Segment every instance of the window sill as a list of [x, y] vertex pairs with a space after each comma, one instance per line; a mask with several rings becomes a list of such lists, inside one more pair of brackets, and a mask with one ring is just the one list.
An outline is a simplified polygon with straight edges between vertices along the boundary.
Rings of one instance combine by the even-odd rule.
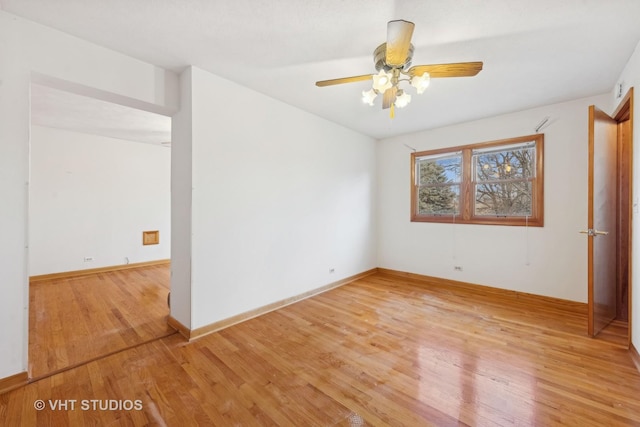
[[520, 217], [495, 217], [479, 216], [468, 219], [464, 219], [460, 217], [454, 217], [446, 215], [440, 216], [411, 216], [411, 222], [420, 222], [456, 224], [496, 225], [511, 226], [543, 227], [544, 223], [542, 219], [536, 218], [530, 218], [528, 219]]

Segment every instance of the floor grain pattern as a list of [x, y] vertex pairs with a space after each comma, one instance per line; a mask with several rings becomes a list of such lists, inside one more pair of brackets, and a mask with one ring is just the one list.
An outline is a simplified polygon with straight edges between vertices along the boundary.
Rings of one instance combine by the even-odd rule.
[[168, 265], [157, 265], [65, 278], [35, 281], [30, 284], [29, 337], [29, 374], [31, 378], [39, 378], [123, 349], [172, 333], [166, 322], [169, 312], [167, 305], [167, 295], [169, 291], [170, 269]]
[[[517, 294], [453, 287], [407, 278], [376, 274], [188, 343], [177, 334], [100, 359], [0, 396], [0, 425], [156, 425], [179, 426], [201, 425], [362, 426], [366, 425], [419, 426], [551, 426], [556, 425], [611, 426], [640, 425], [640, 375], [627, 351], [614, 344], [586, 337], [586, 310], [584, 305]], [[35, 399], [140, 399], [144, 408], [139, 411], [34, 410]]]

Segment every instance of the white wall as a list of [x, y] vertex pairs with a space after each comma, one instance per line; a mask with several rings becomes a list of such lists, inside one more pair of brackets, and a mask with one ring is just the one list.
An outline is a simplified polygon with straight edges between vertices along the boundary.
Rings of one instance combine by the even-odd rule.
[[[132, 263], [170, 258], [170, 149], [166, 147], [98, 136], [33, 125], [31, 129], [31, 161], [29, 235], [29, 272], [30, 276], [124, 264], [128, 261]], [[143, 230], [160, 230], [160, 241], [158, 245], [142, 245]], [[94, 257], [94, 262], [84, 262], [86, 256]]]
[[[380, 267], [578, 301], [587, 302], [587, 238], [577, 231], [587, 226], [588, 105], [595, 103], [607, 109], [609, 98], [604, 96], [573, 101], [383, 140], [378, 143], [378, 179], [379, 185], [378, 208], [378, 259]], [[546, 116], [550, 117], [549, 123], [540, 131], [545, 134], [544, 158], [545, 188], [545, 227], [524, 227], [410, 222], [410, 150], [405, 144], [419, 151], [450, 146], [455, 146], [533, 134], [536, 126]], [[463, 272], [454, 271], [454, 265], [463, 266]]]
[[57, 31], [0, 11], [0, 195], [2, 199], [0, 210], [0, 279], [3, 294], [0, 302], [0, 340], [0, 379], [27, 370], [28, 286], [27, 255], [27, 235], [29, 156], [29, 90], [32, 73], [50, 76], [117, 95], [121, 101], [136, 101], [136, 108], [146, 105], [158, 107], [155, 112], [177, 110], [178, 94], [178, 80], [176, 75], [154, 66]]
[[264, 305], [287, 298], [376, 267], [375, 245], [375, 141], [369, 138], [193, 67], [191, 73], [193, 103], [192, 132], [193, 167], [192, 244], [192, 328], [197, 328]]
[[[635, 93], [634, 119], [635, 127], [633, 131], [633, 194], [632, 199], [634, 204], [637, 205], [640, 195], [640, 109], [638, 103], [640, 92], [640, 43], [639, 43], [618, 80], [617, 84], [622, 84], [623, 88], [622, 95], [626, 94], [630, 87], [634, 87]], [[636, 349], [640, 349], [640, 220], [637, 214], [637, 210], [634, 208], [632, 222], [632, 312], [630, 313], [632, 325], [632, 342]], [[616, 97], [616, 88], [614, 87], [612, 99], [614, 107], [608, 112], [613, 113], [621, 100]]]
[[179, 112], [172, 117], [172, 126], [171, 191], [172, 195], [171, 206], [171, 226], [172, 230], [171, 253], [171, 316], [187, 328], [191, 328], [191, 282], [192, 196], [192, 101], [191, 68], [187, 68], [180, 76], [180, 85], [181, 107]]

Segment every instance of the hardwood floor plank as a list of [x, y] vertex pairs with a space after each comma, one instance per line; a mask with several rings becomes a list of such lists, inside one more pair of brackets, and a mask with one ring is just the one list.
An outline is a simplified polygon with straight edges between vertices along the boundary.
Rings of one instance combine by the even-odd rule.
[[30, 286], [29, 359], [29, 373], [31, 378], [37, 378], [146, 341], [173, 333], [166, 321], [169, 311], [166, 302], [170, 277], [168, 263], [109, 272], [104, 272], [74, 277], [34, 281]]
[[[584, 332], [587, 318], [583, 305], [512, 293], [420, 281], [412, 277], [376, 274], [187, 343], [176, 334], [108, 356], [0, 396], [0, 426], [26, 420], [33, 425], [222, 425], [309, 425], [320, 426], [385, 425], [552, 426], [556, 425], [613, 426], [640, 426], [640, 377], [629, 352], [614, 343], [587, 337]], [[144, 407], [139, 411], [35, 411], [32, 403], [37, 399], [140, 399]]]

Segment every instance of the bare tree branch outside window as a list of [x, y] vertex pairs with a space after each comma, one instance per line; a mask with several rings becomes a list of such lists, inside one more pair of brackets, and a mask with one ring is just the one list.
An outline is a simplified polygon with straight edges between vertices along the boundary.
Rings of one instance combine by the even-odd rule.
[[532, 211], [532, 190], [531, 179], [535, 177], [535, 166], [534, 149], [530, 147], [521, 147], [497, 152], [481, 153], [474, 154], [475, 182], [475, 215], [531, 216]]

